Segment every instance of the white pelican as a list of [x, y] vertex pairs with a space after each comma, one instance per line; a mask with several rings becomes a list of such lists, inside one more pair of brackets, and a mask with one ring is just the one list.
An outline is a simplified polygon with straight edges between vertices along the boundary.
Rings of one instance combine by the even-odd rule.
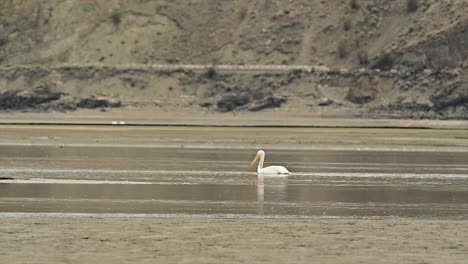
[[259, 150], [256, 156], [249, 166], [250, 169], [260, 158], [260, 161], [257, 169], [257, 173], [261, 175], [281, 175], [290, 174], [290, 173], [285, 167], [281, 166], [271, 166], [264, 168], [263, 167], [265, 157], [265, 153], [263, 150]]

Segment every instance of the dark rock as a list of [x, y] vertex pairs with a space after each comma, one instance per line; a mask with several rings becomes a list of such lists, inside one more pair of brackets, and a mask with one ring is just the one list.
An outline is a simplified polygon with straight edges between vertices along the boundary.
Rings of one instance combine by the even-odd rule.
[[259, 111], [267, 108], [278, 107], [283, 103], [287, 101], [287, 98], [275, 96], [270, 92], [258, 90], [254, 90], [256, 91], [243, 92], [239, 94], [232, 94], [224, 96], [217, 102], [217, 107], [218, 111], [223, 112], [227, 112], [239, 109], [247, 109], [250, 111]]
[[387, 110], [392, 111], [398, 111], [406, 113], [426, 112], [428, 112], [431, 110], [431, 106], [427, 104], [414, 102], [403, 102], [405, 103], [391, 105], [387, 107]]
[[213, 105], [213, 103], [212, 102], [204, 101], [206, 102], [202, 102], [198, 105], [201, 107], [209, 107]]
[[441, 111], [447, 109], [445, 108], [461, 106], [468, 110], [468, 86], [464, 87], [461, 87], [457, 85], [450, 85], [452, 86], [445, 87], [441, 89], [435, 94], [431, 98], [431, 102], [433, 103], [435, 111]]
[[41, 87], [33, 91], [22, 91], [24, 90], [7, 91], [1, 94], [0, 95], [0, 110], [22, 110], [31, 109], [39, 107], [46, 107], [45, 104], [58, 100], [59, 100], [64, 93], [50, 91], [49, 89]]
[[366, 78], [363, 79], [358, 81], [348, 92], [345, 98], [347, 100], [355, 104], [365, 104], [375, 100], [376, 94], [376, 90], [372, 87], [372, 83]]
[[113, 102], [106, 99], [88, 98], [81, 99], [77, 101], [76, 100], [70, 101], [66, 100], [62, 100], [62, 96], [66, 94], [59, 92], [50, 91], [47, 87], [40, 87], [32, 91], [16, 90], [3, 92], [5, 93], [0, 94], [0, 110], [20, 110], [43, 111], [52, 109], [58, 111], [73, 111], [79, 108], [84, 108], [93, 109], [97, 108], [120, 107], [122, 106], [121, 102]]
[[77, 108], [85, 108], [90, 109], [101, 108], [116, 107], [120, 107], [122, 106], [121, 102], [112, 102], [106, 99], [89, 98], [86, 98], [82, 99], [76, 104]]
[[378, 107], [372, 109], [372, 113], [379, 113], [379, 117], [394, 118], [422, 119], [431, 118], [435, 118], [435, 113], [431, 110], [431, 106], [429, 104], [410, 101], [406, 102], [398, 103]]
[[270, 95], [272, 96], [268, 96], [268, 97], [256, 102], [247, 109], [250, 111], [259, 111], [264, 109], [271, 108], [280, 107], [282, 103], [288, 102], [286, 97], [281, 97]]
[[246, 93], [240, 93], [242, 94], [234, 95], [227, 95], [222, 97], [217, 103], [217, 105], [218, 111], [223, 112], [227, 112], [231, 111], [240, 106], [247, 105], [250, 101], [250, 96]]

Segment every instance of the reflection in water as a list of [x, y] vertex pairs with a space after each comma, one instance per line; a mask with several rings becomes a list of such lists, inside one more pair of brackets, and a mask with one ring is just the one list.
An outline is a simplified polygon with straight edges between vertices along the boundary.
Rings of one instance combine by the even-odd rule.
[[265, 190], [264, 181], [264, 177], [263, 175], [259, 175], [257, 178], [257, 202], [262, 203], [263, 205], [264, 199], [264, 194]]
[[270, 176], [272, 177], [262, 175], [258, 175], [256, 182], [257, 188], [257, 205], [259, 215], [265, 215], [264, 209], [265, 205], [265, 201], [270, 202], [268, 203], [275, 202], [283, 202], [287, 200], [288, 192], [288, 176]]
[[257, 214], [260, 215], [264, 215], [264, 204], [265, 194], [264, 177], [263, 175], [259, 175], [257, 178]]

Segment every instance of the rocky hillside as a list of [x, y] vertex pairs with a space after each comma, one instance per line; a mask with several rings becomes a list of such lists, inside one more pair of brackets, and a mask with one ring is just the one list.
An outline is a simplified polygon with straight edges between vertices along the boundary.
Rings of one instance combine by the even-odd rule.
[[[248, 111], [249, 107], [215, 107], [223, 99], [244, 96], [239, 105], [246, 101], [276, 100], [283, 111], [312, 111], [329, 107], [325, 112], [338, 115], [446, 118], [466, 118], [468, 114], [468, 86], [466, 81], [468, 25], [468, 2], [464, 0], [348, 0], [311, 1], [307, 0], [138, 0], [134, 1], [120, 0], [2, 0], [0, 4], [0, 88], [0, 101], [22, 100], [21, 94], [32, 94], [36, 91], [43, 95], [45, 89], [53, 93], [62, 93], [73, 102], [72, 109], [83, 99], [103, 97], [113, 105], [136, 105], [151, 101], [157, 107], [176, 111], [186, 98], [191, 98], [191, 107], [204, 111]], [[329, 68], [346, 68], [346, 72], [309, 73], [303, 72], [270, 73], [266, 72], [256, 74], [209, 72], [159, 73], [152, 77], [152, 71], [137, 71], [96, 67], [92, 69], [81, 67], [76, 75], [54, 66], [65, 63], [81, 66], [90, 63], [100, 65], [141, 64], [241, 64], [323, 65]], [[166, 100], [166, 95], [176, 93], [174, 100]], [[389, 75], [379, 73], [371, 69], [389, 72]], [[22, 109], [3, 106], [0, 109]], [[309, 101], [304, 94], [314, 99]]]

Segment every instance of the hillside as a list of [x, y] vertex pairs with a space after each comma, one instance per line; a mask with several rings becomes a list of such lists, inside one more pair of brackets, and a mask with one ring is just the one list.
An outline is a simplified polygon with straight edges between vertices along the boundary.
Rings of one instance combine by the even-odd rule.
[[[18, 94], [28, 98], [38, 90], [65, 94], [59, 100], [78, 102], [82, 99], [98, 97], [121, 103], [114, 105], [135, 107], [149, 105], [163, 110], [178, 111], [180, 105], [188, 104], [193, 111], [248, 111], [247, 103], [234, 103], [237, 107], [219, 108], [220, 103], [244, 96], [244, 102], [282, 98], [280, 111], [303, 112], [322, 110], [331, 116], [376, 116], [434, 118], [468, 118], [468, 89], [466, 80], [468, 4], [465, 0], [419, 0], [416, 8], [409, 10], [406, 0], [391, 1], [379, 0], [369, 1], [249, 0], [220, 1], [216, 0], [116, 0], [112, 1], [104, 0], [5, 0], [0, 2], [0, 92], [10, 92], [4, 101], [18, 100]], [[153, 74], [153, 71], [110, 70], [100, 67], [122, 64], [211, 64], [248, 65], [252, 64], [277, 65], [323, 65], [329, 68], [345, 68], [347, 73], [267, 72], [255, 73], [216, 71], [216, 78], [206, 78], [205, 72], [181, 72]], [[63, 64], [83, 65], [76, 74], [65, 74], [66, 68], [57, 70], [55, 66]], [[53, 107], [6, 107], [4, 102], [3, 110], [32, 110], [57, 109]], [[392, 71], [390, 75], [368, 70], [358, 70], [362, 68]], [[98, 65], [92, 69], [86, 68], [87, 64]]]

